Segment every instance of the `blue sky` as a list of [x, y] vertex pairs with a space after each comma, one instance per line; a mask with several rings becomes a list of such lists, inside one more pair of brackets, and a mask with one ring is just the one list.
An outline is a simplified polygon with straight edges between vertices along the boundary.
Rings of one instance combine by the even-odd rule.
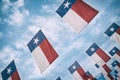
[[[99, 73], [101, 72], [94, 67], [95, 62], [87, 55], [85, 51], [94, 43], [98, 44], [107, 54], [113, 47], [117, 46], [120, 50], [120, 45], [111, 39], [104, 33], [109, 26], [114, 22], [120, 25], [120, 1], [118, 0], [84, 0], [85, 2], [93, 7], [99, 11], [99, 12], [95, 18], [86, 26], [86, 28], [79, 33], [75, 33], [75, 32], [70, 25], [61, 18], [56, 12], [57, 8], [61, 5], [64, 0], [0, 0], [0, 73], [14, 58], [19, 73], [22, 80], [56, 80], [57, 77], [60, 76], [62, 80], [74, 80], [73, 76], [72, 76], [68, 70], [68, 68], [73, 62], [77, 60], [80, 65], [87, 71], [88, 69], [95, 77]], [[41, 74], [36, 63], [29, 50], [27, 46], [27, 44], [32, 38], [40, 29], [43, 31], [49, 41], [54, 47], [59, 56], [45, 71]], [[0, 74], [0, 78], [1, 80], [1, 76]]]

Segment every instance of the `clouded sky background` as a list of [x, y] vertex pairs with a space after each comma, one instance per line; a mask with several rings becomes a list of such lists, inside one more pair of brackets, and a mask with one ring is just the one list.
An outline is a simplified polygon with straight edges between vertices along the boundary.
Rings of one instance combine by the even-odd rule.
[[[61, 18], [56, 12], [56, 11], [60, 5], [61, 5], [64, 0], [0, 0], [0, 72], [2, 72], [7, 65], [14, 59], [19, 73], [22, 80], [56, 80], [57, 77], [60, 76], [62, 80], [74, 80], [73, 76], [72, 76], [68, 70], [68, 67], [72, 64], [77, 60], [80, 65], [87, 71], [88, 70], [95, 76], [100, 73], [100, 71], [94, 67], [95, 62], [87, 55], [85, 51], [94, 43], [98, 44], [107, 54], [113, 47], [117, 46], [120, 50], [120, 45], [111, 39], [104, 33], [109, 26], [114, 22], [120, 25], [120, 1], [118, 0], [84, 0], [85, 2], [94, 8], [99, 11], [99, 12], [95, 18], [86, 26], [86, 28], [79, 33], [75, 33], [75, 32], [70, 25]], [[39, 69], [27, 46], [28, 42], [32, 39], [32, 37], [41, 29], [49, 41], [55, 49], [59, 56], [43, 73], [40, 73]], [[0, 74], [0, 78], [1, 80], [1, 76]]]

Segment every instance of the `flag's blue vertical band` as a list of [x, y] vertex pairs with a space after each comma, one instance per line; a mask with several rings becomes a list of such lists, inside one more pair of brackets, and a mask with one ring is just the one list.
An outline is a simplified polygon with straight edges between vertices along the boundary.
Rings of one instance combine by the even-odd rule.
[[61, 78], [59, 77], [55, 80], [61, 80]]
[[[96, 51], [97, 50], [99, 49], [99, 46], [95, 43], [94, 42], [86, 52], [89, 56], [92, 56]], [[93, 47], [94, 51], [91, 50]]]
[[99, 65], [97, 64], [94, 65], [98, 68], [99, 68]]
[[[77, 0], [65, 0], [62, 4], [57, 10], [56, 12], [62, 17], [66, 14], [71, 7], [76, 1]], [[65, 8], [65, 5], [63, 4], [67, 3], [67, 1], [70, 3], [68, 7], [69, 8]]]
[[116, 59], [111, 65], [114, 67], [118, 65], [119, 63]]
[[101, 73], [96, 80], [106, 80], [103, 74]]
[[[120, 27], [115, 23], [113, 23], [105, 32], [105, 34], [109, 35], [107, 36], [112, 36], [113, 33], [117, 31], [116, 30]], [[113, 31], [109, 30], [112, 28], [115, 30]]]
[[91, 75], [89, 71], [87, 71], [86, 74], [88, 76], [90, 76]]
[[[68, 69], [72, 75], [80, 66], [76, 60]], [[75, 66], [75, 69], [73, 69], [73, 66]]]
[[112, 56], [118, 52], [119, 50], [119, 49], [115, 47], [108, 53]]
[[[15, 67], [14, 59], [3, 71], [1, 74], [3, 79], [3, 80], [7, 80], [16, 70], [16, 65]], [[11, 71], [9, 75], [9, 73], [7, 73], [7, 69], [9, 69], [10, 67]]]
[[113, 80], [119, 80], [115, 78], [119, 77], [118, 76], [118, 73], [120, 73], [116, 70], [111, 70], [113, 71], [109, 74], [113, 76], [114, 76], [115, 79]]
[[[40, 30], [32, 39], [27, 45], [31, 52], [44, 40], [46, 38], [42, 31]], [[39, 40], [37, 44], [34, 43], [34, 39], [35, 39], [38, 38]]]

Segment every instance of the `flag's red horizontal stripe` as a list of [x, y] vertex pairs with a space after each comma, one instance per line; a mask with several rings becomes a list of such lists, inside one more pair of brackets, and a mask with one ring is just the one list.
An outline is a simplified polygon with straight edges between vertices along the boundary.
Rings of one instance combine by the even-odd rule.
[[76, 0], [75, 4], [71, 7], [73, 11], [74, 11], [80, 16], [87, 22], [89, 23], [95, 16], [98, 12], [98, 11], [93, 8], [81, 0]]
[[40, 45], [40, 47], [47, 59], [50, 64], [58, 57], [58, 54], [56, 52], [47, 39], [44, 39]]
[[77, 70], [77, 71], [82, 78], [83, 78], [84, 74], [85, 76], [85, 71], [81, 68], [83, 67], [79, 67]]
[[90, 80], [88, 79], [93, 80], [94, 80], [94, 78], [91, 74], [89, 75], [85, 74], [84, 79], [82, 80]]
[[119, 69], [120, 67], [120, 62], [118, 65]]
[[111, 70], [106, 64], [104, 65], [103, 66], [103, 67], [108, 74], [109, 72], [110, 74]]
[[112, 80], [114, 80], [114, 79], [110, 74], [106, 75]]
[[118, 28], [116, 32], [120, 35], [120, 28]]
[[12, 80], [21, 80], [19, 75], [17, 71], [17, 69], [11, 76]]
[[103, 50], [99, 48], [96, 52], [103, 60], [104, 61], [106, 62], [110, 60], [110, 58]]
[[120, 51], [119, 51], [117, 53], [120, 57]]
[[93, 80], [95, 78], [90, 74], [91, 75], [87, 75], [87, 73], [82, 69], [84, 68], [80, 67], [77, 69], [77, 71], [82, 78], [84, 80], [88, 80], [89, 79]]

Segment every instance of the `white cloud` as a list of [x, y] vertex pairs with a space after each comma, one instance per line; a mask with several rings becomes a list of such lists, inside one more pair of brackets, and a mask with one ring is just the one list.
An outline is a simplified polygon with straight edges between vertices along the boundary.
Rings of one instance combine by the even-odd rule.
[[37, 26], [33, 25], [32, 26], [28, 26], [28, 30], [34, 34], [35, 34], [41, 29]]
[[21, 23], [23, 23], [24, 18], [23, 20], [24, 16], [23, 15], [20, 11], [16, 10], [18, 11], [15, 11], [15, 13], [9, 16], [8, 23], [11, 25], [21, 25]]
[[2, 11], [2, 12], [6, 13], [6, 12], [10, 11], [10, 8], [15, 9], [17, 9], [21, 7], [24, 7], [24, 0], [18, 0], [14, 3], [10, 2], [10, 0], [4, 0], [2, 1], [3, 5], [1, 9]]
[[96, 36], [100, 34], [101, 33], [101, 29], [98, 27], [94, 27], [94, 29], [92, 29], [90, 34]]
[[17, 40], [19, 41], [15, 42], [15, 45], [18, 50], [22, 49], [23, 50], [25, 51], [26, 49], [26, 45], [24, 41], [22, 40]]
[[1, 8], [2, 12], [5, 13], [6, 13], [11, 5], [10, 1], [8, 0], [4, 0], [2, 1], [3, 5]]
[[48, 38], [54, 42], [61, 40], [58, 38], [60, 38], [59, 33], [62, 32], [63, 28], [63, 26], [59, 26], [63, 23], [58, 22], [57, 18], [53, 17], [54, 18], [49, 17], [45, 18], [47, 17], [38, 16], [36, 16], [30, 20], [33, 20], [31, 22], [33, 23], [32, 27], [30, 26], [29, 25], [28, 29], [31, 33], [31, 30], [34, 34], [36, 30], [37, 32], [38, 30], [38, 26], [40, 30], [41, 28], [42, 30], [46, 36]]
[[[42, 5], [42, 7], [41, 11], [45, 11], [42, 13], [47, 13], [45, 12], [52, 14], [50, 13], [54, 13], [54, 9], [52, 9], [56, 7], [53, 5]], [[52, 7], [52, 8], [51, 9], [51, 7]]]
[[26, 18], [29, 14], [30, 13], [26, 10], [23, 10], [22, 12], [19, 10], [14, 10], [14, 13], [10, 15], [9, 15], [8, 19], [5, 20], [7, 23], [13, 26], [21, 26], [25, 23], [26, 19]]
[[18, 57], [22, 55], [17, 51], [15, 50], [10, 46], [8, 45], [6, 46], [2, 49], [0, 53], [1, 53], [0, 56], [0, 60], [4, 63], [6, 64], [7, 63], [10, 61], [14, 60], [12, 59], [19, 61], [19, 58]]
[[[8, 0], [5, 0], [3, 1], [2, 12], [7, 15], [7, 18], [3, 18], [5, 19], [3, 21], [8, 23], [9, 25], [16, 26], [22, 26], [25, 22], [26, 17], [29, 15], [29, 11], [27, 11], [24, 7], [24, 0], [19, 0], [13, 3]], [[21, 10], [19, 9], [22, 8]]]
[[15, 6], [19, 8], [19, 7], [23, 7], [24, 5], [24, 0], [19, 0], [13, 4], [15, 5]]

